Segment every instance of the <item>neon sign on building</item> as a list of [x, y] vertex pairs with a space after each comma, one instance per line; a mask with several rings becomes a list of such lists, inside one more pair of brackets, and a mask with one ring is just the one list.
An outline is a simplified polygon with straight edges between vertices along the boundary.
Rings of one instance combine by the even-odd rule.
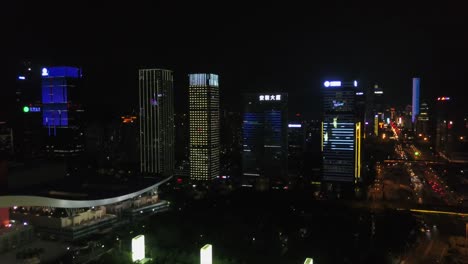
[[279, 94], [275, 95], [259, 95], [259, 101], [281, 101], [281, 95]]

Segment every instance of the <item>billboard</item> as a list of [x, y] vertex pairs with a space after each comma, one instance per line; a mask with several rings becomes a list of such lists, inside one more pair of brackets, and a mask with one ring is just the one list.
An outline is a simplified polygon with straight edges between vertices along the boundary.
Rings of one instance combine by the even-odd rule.
[[212, 246], [211, 244], [207, 244], [201, 248], [200, 251], [200, 264], [212, 264]]
[[145, 244], [144, 235], [138, 235], [132, 239], [132, 261], [135, 262], [143, 260], [145, 257]]

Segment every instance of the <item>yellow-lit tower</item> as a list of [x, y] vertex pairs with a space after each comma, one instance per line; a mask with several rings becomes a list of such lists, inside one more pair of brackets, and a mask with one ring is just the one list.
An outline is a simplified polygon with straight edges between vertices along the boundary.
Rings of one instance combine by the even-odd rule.
[[218, 74], [198, 73], [196, 74], [189, 74], [189, 127], [190, 139], [189, 143], [190, 149], [190, 178], [193, 180], [210, 180], [219, 176], [219, 146], [220, 142], [219, 127], [219, 91]]

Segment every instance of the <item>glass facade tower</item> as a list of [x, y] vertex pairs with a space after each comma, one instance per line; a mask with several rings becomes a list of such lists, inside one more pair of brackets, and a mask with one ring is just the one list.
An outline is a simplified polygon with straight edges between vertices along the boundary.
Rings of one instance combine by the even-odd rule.
[[242, 129], [243, 135], [242, 170], [245, 177], [265, 177], [269, 179], [284, 179], [287, 177], [288, 163], [288, 134], [287, 101], [288, 98], [286, 93], [256, 93], [254, 94], [245, 94], [243, 104], [244, 108]]
[[354, 182], [360, 175], [360, 140], [361, 130], [360, 123], [356, 122], [355, 103], [355, 87], [357, 87], [357, 82], [343, 83], [338, 81], [324, 82], [323, 99], [324, 114], [322, 128], [322, 143], [323, 165], [323, 181], [348, 182]]
[[139, 69], [139, 95], [140, 117], [140, 167], [142, 173], [156, 175], [164, 177], [172, 176], [174, 171], [174, 109], [173, 86], [173, 75], [172, 71], [163, 69]]

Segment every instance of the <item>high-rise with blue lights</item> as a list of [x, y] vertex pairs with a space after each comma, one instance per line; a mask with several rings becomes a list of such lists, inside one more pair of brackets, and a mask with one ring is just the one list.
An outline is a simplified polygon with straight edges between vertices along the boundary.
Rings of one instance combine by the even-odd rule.
[[139, 77], [140, 137], [140, 168], [142, 173], [150, 175], [156, 175], [166, 177], [173, 175], [175, 154], [174, 140], [175, 136], [174, 129], [174, 119], [173, 76], [172, 71], [163, 69], [139, 69]]
[[323, 170], [323, 180], [334, 182], [356, 182], [360, 176], [361, 123], [356, 121], [355, 101], [357, 82], [325, 81], [323, 91], [323, 100], [324, 114], [322, 128], [322, 138]]
[[288, 174], [288, 120], [287, 105], [288, 97], [286, 93], [253, 93], [244, 95], [243, 108], [244, 106], [242, 132], [243, 133], [242, 172], [244, 178], [267, 178], [271, 182], [278, 179], [286, 179]]
[[411, 119], [414, 127], [416, 119], [419, 114], [420, 110], [420, 78], [413, 78], [412, 81], [412, 115]]
[[219, 120], [220, 116], [219, 111], [219, 83], [218, 74], [198, 73], [196, 74], [189, 74], [189, 131], [190, 139], [189, 143], [190, 177], [193, 180], [198, 180], [202, 181], [211, 180], [218, 177], [220, 172], [220, 124]]
[[[82, 73], [80, 68], [64, 66], [54, 67], [42, 68], [41, 72], [42, 80], [42, 109], [33, 109], [38, 111], [42, 111], [42, 123], [47, 133], [45, 152], [56, 156], [72, 156], [84, 151], [84, 137], [80, 117], [83, 110], [76, 97], [78, 89], [80, 89], [82, 77]], [[26, 111], [31, 109], [23, 109]]]

